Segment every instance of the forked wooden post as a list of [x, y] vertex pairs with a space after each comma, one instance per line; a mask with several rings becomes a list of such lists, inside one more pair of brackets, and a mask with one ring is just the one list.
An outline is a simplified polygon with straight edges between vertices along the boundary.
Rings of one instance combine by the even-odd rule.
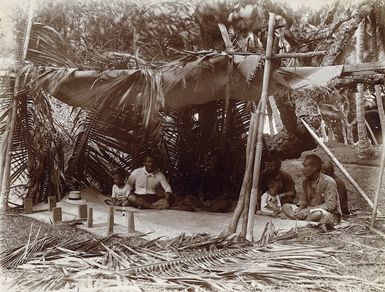
[[25, 214], [29, 214], [33, 213], [33, 199], [31, 198], [25, 198], [24, 201], [24, 212]]
[[135, 225], [134, 212], [130, 211], [128, 211], [127, 214], [128, 233], [130, 234], [131, 233], [135, 233]]
[[93, 226], [93, 208], [89, 207], [91, 208], [88, 208], [87, 217], [87, 226], [88, 228], [92, 228]]
[[78, 205], [78, 216], [80, 219], [87, 218], [87, 204], [82, 204]]
[[111, 206], [109, 209], [108, 222], [108, 235], [112, 234], [114, 231], [114, 207]]
[[52, 210], [52, 219], [54, 220], [52, 220], [54, 224], [56, 224], [61, 221], [62, 221], [62, 211], [61, 207], [54, 207]]
[[49, 196], [48, 199], [48, 205], [49, 211], [50, 211], [54, 210], [52, 209], [56, 207], [56, 197], [54, 196]]
[[271, 13], [270, 12], [269, 17], [268, 35], [266, 49], [266, 57], [264, 71], [260, 104], [259, 108], [257, 110], [259, 113], [258, 125], [257, 142], [255, 153], [254, 167], [252, 184], [252, 188], [250, 198], [250, 202], [248, 216], [247, 231], [246, 238], [249, 240], [253, 241], [253, 234], [254, 222], [257, 200], [257, 196], [259, 180], [261, 160], [262, 150], [262, 141], [264, 125], [266, 104], [267, 104], [269, 82], [271, 69], [271, 63], [273, 40], [274, 36], [275, 14]]

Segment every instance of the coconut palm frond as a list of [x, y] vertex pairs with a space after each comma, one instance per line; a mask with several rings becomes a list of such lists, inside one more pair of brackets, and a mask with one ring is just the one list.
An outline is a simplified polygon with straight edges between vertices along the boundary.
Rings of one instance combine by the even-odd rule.
[[[288, 289], [294, 284], [304, 289], [321, 288], [330, 290], [342, 285], [349, 287], [369, 287], [375, 291], [381, 291], [382, 285], [374, 281], [369, 283], [353, 276], [339, 275], [340, 266], [321, 260], [342, 252], [330, 247], [321, 247], [298, 241], [282, 242], [276, 235], [274, 244], [269, 243], [259, 246], [247, 241], [243, 237], [236, 234], [214, 236], [206, 234], [198, 234], [190, 235], [182, 234], [174, 238], [166, 239], [158, 238], [150, 241], [142, 240], [115, 240], [113, 236], [101, 239], [60, 241], [50, 236], [36, 237], [31, 236], [26, 245], [3, 252], [0, 257], [0, 266], [15, 273], [11, 283], [17, 290], [26, 287], [40, 291], [49, 287], [59, 289], [75, 284], [78, 289], [95, 287], [99, 288], [122, 286], [125, 281], [129, 281], [131, 286], [159, 289], [166, 288], [190, 289], [191, 288], [219, 291], [245, 291], [246, 288], [257, 287], [263, 290], [275, 285]], [[43, 278], [41, 274], [48, 274], [53, 276]]]
[[67, 41], [63, 38], [61, 34], [51, 27], [40, 23], [34, 22], [32, 28], [26, 60], [36, 65], [50, 66], [72, 68], [77, 66], [75, 63], [77, 58], [76, 55], [72, 50]]

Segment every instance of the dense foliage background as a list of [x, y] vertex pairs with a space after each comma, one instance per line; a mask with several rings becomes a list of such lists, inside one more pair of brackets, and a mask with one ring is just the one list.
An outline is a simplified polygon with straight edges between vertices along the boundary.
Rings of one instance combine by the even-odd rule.
[[[384, 14], [385, 1], [367, 1], [351, 6], [338, 2], [316, 11], [293, 10], [283, 4], [268, 0], [254, 1], [158, 1], [143, 3], [123, 0], [87, 1], [44, 1], [36, 8], [27, 61], [35, 66], [27, 72], [38, 72], [43, 66], [67, 69], [61, 76], [68, 73], [68, 68], [104, 70], [111, 69], [140, 68], [141, 72], [150, 76], [160, 67], [182, 60], [189, 51], [197, 52], [211, 50], [224, 51], [225, 46], [217, 24], [226, 24], [235, 51], [264, 53], [269, 11], [277, 14], [276, 35], [273, 52], [301, 52], [325, 50], [325, 56], [274, 61], [274, 66], [321, 65], [341, 64], [354, 56], [354, 34], [362, 19], [366, 20], [367, 41], [364, 60], [373, 61], [378, 55], [382, 56], [385, 35]], [[71, 108], [52, 98], [46, 91], [30, 90], [19, 97], [17, 137], [14, 148], [13, 165], [14, 180], [22, 173], [32, 176], [29, 194], [38, 201], [45, 199], [48, 193], [54, 193], [59, 197], [69, 188], [77, 188], [87, 184], [97, 185], [106, 194], [112, 186], [111, 173], [116, 167], [123, 167], [128, 172], [141, 163], [144, 153], [153, 152], [159, 157], [159, 164], [169, 177], [177, 193], [198, 193], [202, 186], [202, 178], [215, 174], [225, 173], [227, 177], [217, 195], [225, 193], [237, 196], [244, 171], [244, 152], [252, 103], [230, 101], [225, 99], [199, 106], [189, 106], [177, 112], [160, 112], [150, 132], [143, 122], [143, 111], [135, 108], [119, 108], [111, 115], [85, 108]], [[264, 148], [285, 158], [296, 157], [304, 150], [313, 147], [312, 143], [301, 143], [306, 136], [297, 122], [297, 116], [303, 114], [309, 103], [314, 107], [331, 104], [327, 110], [335, 116], [329, 120], [340, 128], [341, 106], [347, 100], [353, 108], [355, 100], [351, 98], [356, 79], [337, 80], [330, 88], [318, 90], [309, 101], [309, 92], [294, 93], [282, 87], [275, 94], [285, 128], [273, 137], [266, 136]], [[26, 12], [20, 11], [15, 14], [20, 44], [25, 26]], [[352, 121], [355, 112], [347, 112], [347, 120]], [[150, 89], [155, 93], [157, 85]], [[212, 167], [207, 169], [208, 160]]]

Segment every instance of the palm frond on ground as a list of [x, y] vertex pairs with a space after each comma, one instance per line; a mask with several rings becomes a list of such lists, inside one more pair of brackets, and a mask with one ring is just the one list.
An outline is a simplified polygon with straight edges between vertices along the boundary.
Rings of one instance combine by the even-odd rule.
[[[168, 289], [200, 291], [243, 291], [253, 289], [268, 289], [273, 286], [287, 289], [294, 286], [305, 289], [333, 289], [343, 284], [345, 288], [370, 287], [371, 291], [380, 291], [384, 287], [379, 283], [369, 283], [355, 277], [340, 275], [337, 271], [340, 264], [330, 264], [322, 259], [335, 255], [338, 251], [330, 247], [321, 247], [298, 241], [284, 242], [278, 241], [292, 237], [295, 232], [289, 237], [274, 230], [273, 225], [267, 225], [263, 245], [259, 246], [249, 242], [237, 234], [213, 236], [205, 234], [187, 235], [183, 234], [167, 240], [157, 239], [147, 241], [133, 238], [125, 240], [112, 236], [98, 240], [92, 239], [59, 241], [55, 238], [48, 236], [30, 235], [26, 245], [12, 249], [2, 253], [0, 262], [11, 288], [22, 290], [28, 287], [29, 291], [42, 291], [77, 288], [77, 289], [92, 288], [104, 289], [108, 287], [132, 288], [136, 287], [151, 291], [157, 289]], [[66, 264], [65, 270], [62, 264]], [[272, 239], [275, 243], [271, 244]]]

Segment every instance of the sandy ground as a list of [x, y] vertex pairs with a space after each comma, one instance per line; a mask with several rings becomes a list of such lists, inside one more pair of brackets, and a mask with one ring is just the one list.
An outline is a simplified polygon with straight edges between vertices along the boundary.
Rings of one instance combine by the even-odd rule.
[[[142, 234], [146, 234], [146, 239], [153, 239], [159, 237], [173, 237], [183, 233], [189, 234], [200, 233], [218, 234], [225, 230], [231, 218], [232, 213], [223, 213], [193, 212], [174, 210], [138, 210], [134, 208], [126, 208], [135, 212], [135, 222], [136, 230]], [[82, 197], [86, 199], [88, 206], [94, 208], [94, 228], [87, 228], [85, 223], [76, 226], [96, 236], [106, 236], [108, 232], [106, 222], [107, 224], [109, 206], [104, 204], [105, 197], [97, 191], [91, 188], [88, 188], [82, 191]], [[344, 167], [364, 190], [369, 197], [373, 200], [378, 178], [378, 167], [374, 166], [351, 164], [344, 163]], [[371, 211], [366, 202], [343, 175], [338, 169], [336, 172], [345, 182], [348, 192], [349, 209], [356, 214], [364, 214], [369, 215]], [[276, 218], [265, 217], [256, 215], [255, 220], [254, 234], [257, 241], [260, 237], [267, 222], [272, 222], [279, 228], [283, 230], [288, 230], [296, 226], [301, 227], [306, 225], [306, 222], [298, 222]], [[291, 174], [296, 183], [297, 192], [302, 193], [302, 161], [297, 159], [283, 161], [282, 169]], [[123, 212], [119, 211], [115, 211], [115, 224], [114, 232], [123, 235], [129, 235], [127, 229], [127, 220], [128, 216], [123, 216]], [[63, 208], [63, 220], [72, 220], [77, 218], [78, 210], [78, 206], [69, 204], [62, 201], [57, 204]], [[47, 211], [32, 214], [27, 216], [43, 222], [51, 224], [51, 213]], [[385, 197], [383, 193], [379, 203], [379, 210], [385, 215]], [[334, 149], [336, 155], [343, 156], [342, 150]], [[39, 209], [46, 209], [48, 205], [44, 204], [37, 207]], [[317, 153], [323, 155], [318, 150]]]
[[[385, 239], [369, 230], [367, 224], [370, 217], [370, 209], [366, 203], [347, 181], [340, 175], [345, 180], [349, 193], [349, 207], [356, 213], [347, 220], [347, 226], [328, 233], [312, 232], [304, 236], [297, 236], [293, 240], [337, 248], [341, 253], [333, 257], [324, 259], [327, 263], [334, 264], [338, 263], [340, 267], [339, 274], [343, 275], [355, 276], [366, 281], [385, 284]], [[171, 237], [182, 232], [190, 233], [199, 232], [219, 233], [224, 230], [228, 223], [232, 214], [195, 213], [191, 212], [168, 210], [161, 211], [155, 210], [139, 211], [135, 216], [137, 230], [143, 232], [153, 232], [146, 237], [150, 239], [159, 236]], [[89, 238], [97, 236], [105, 236], [106, 230], [102, 228], [97, 232], [89, 233], [67, 224], [54, 226], [49, 221], [49, 212], [38, 212], [31, 217], [40, 216], [42, 221], [37, 221], [33, 219], [16, 214], [0, 215], [1, 224], [0, 243], [0, 251], [25, 244], [31, 228], [34, 235], [40, 230], [40, 234], [49, 234], [63, 240], [74, 238]], [[377, 183], [377, 167], [345, 163], [346, 169], [372, 199]], [[302, 160], [288, 160], [283, 163], [283, 169], [291, 173], [297, 185], [297, 190], [301, 193], [302, 171]], [[96, 213], [95, 222], [106, 222], [108, 206], [102, 205], [103, 197], [93, 195], [93, 204], [99, 205], [102, 210]], [[123, 226], [116, 226], [116, 231], [126, 232], [127, 217], [121, 216], [121, 212], [116, 212], [116, 223]], [[259, 235], [266, 222], [272, 219], [266, 217], [256, 216], [255, 234]], [[63, 215], [64, 219], [75, 219], [77, 212], [77, 205], [62, 206], [68, 213]], [[282, 289], [276, 287], [270, 291], [305, 291], [293, 285], [292, 289]], [[380, 211], [385, 215], [385, 195], [380, 196]], [[285, 220], [273, 219], [276, 227], [286, 226]], [[385, 217], [380, 217], [377, 223], [377, 228], [383, 228], [385, 221]], [[358, 289], [350, 291], [370, 291], [369, 287], [367, 290]], [[342, 286], [337, 291], [348, 291]], [[92, 192], [84, 197], [91, 196]]]
[[[184, 233], [188, 235], [199, 233], [207, 233], [217, 235], [224, 231], [227, 227], [232, 217], [232, 213], [191, 212], [176, 210], [139, 210], [128, 206], [125, 210], [134, 212], [136, 231], [146, 235], [145, 238], [150, 240], [160, 237], [164, 237], [171, 238]], [[85, 223], [77, 225], [77, 227], [98, 236], [104, 237], [108, 234], [107, 224], [109, 208], [110, 207], [103, 203], [105, 197], [95, 190], [88, 188], [82, 191], [82, 198], [87, 199], [87, 206], [93, 208], [94, 228], [87, 228]], [[287, 230], [297, 227], [302, 227], [306, 226], [307, 222], [298, 222], [278, 218], [274, 218], [256, 215], [254, 229], [254, 239], [258, 240], [268, 222], [273, 222], [278, 229]], [[115, 221], [114, 233], [121, 235], [133, 235], [128, 233], [128, 215], [124, 216], [121, 207], [116, 208], [114, 219]], [[77, 219], [78, 209], [78, 205], [73, 205], [63, 201], [57, 203], [57, 207], [62, 207], [63, 213], [63, 220], [70, 220]], [[52, 217], [51, 212], [46, 211], [24, 215], [46, 223], [51, 223]], [[36, 209], [48, 209], [47, 204], [43, 204], [36, 207]]]

